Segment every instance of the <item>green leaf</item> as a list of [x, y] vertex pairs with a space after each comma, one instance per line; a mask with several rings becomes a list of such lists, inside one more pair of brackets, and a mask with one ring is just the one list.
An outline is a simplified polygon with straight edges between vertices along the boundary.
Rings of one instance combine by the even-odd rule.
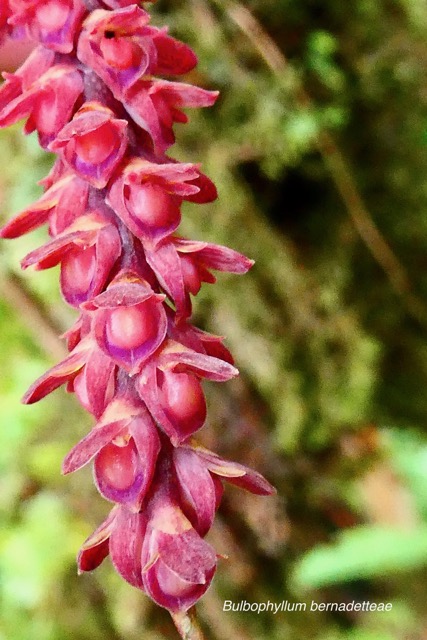
[[367, 579], [379, 577], [401, 571], [407, 571], [427, 563], [427, 526], [423, 526], [413, 531], [399, 530], [376, 526], [363, 526], [347, 530], [340, 534], [335, 544], [317, 546], [309, 552], [299, 561], [294, 570], [292, 580], [295, 587], [304, 589], [317, 588], [363, 578]]

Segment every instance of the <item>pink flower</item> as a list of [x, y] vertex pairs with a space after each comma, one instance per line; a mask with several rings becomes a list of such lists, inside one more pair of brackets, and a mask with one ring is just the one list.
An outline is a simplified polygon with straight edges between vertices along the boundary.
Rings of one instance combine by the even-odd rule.
[[116, 569], [128, 583], [143, 590], [158, 604], [172, 611], [189, 609], [207, 590], [215, 572], [217, 560], [215, 551], [196, 531], [180, 509], [178, 499], [168, 476], [170, 472], [164, 458], [158, 466], [157, 479], [152, 487], [146, 508], [141, 512], [135, 513], [122, 506], [114, 509], [106, 520], [85, 542], [79, 554], [78, 562], [80, 571], [90, 571], [97, 567], [109, 553]]
[[135, 373], [141, 365], [161, 344], [166, 334], [167, 328], [167, 320], [163, 306], [164, 296], [154, 292], [147, 282], [143, 281], [138, 275], [130, 271], [122, 271], [113, 280], [105, 292], [98, 295], [85, 305], [86, 309], [93, 312], [94, 336], [100, 348], [117, 364], [130, 373]]
[[88, 435], [73, 448], [65, 459], [62, 468], [64, 474], [76, 471], [94, 458], [94, 475], [97, 488], [104, 497], [113, 502], [126, 505], [133, 511], [139, 511], [143, 500], [149, 488], [155, 469], [157, 457], [160, 450], [160, 440], [154, 423], [144, 407], [133, 402], [130, 398], [116, 397], [109, 404], [98, 422]]
[[79, 59], [94, 70], [110, 88], [117, 99], [124, 99], [127, 90], [142, 76], [159, 73], [176, 75], [186, 73], [197, 65], [197, 58], [188, 46], [168, 36], [166, 31], [147, 26], [150, 18], [148, 13], [132, 3], [132, 6], [115, 11], [94, 11], [84, 23], [84, 29], [79, 41], [78, 52]]
[[116, 118], [111, 110], [96, 102], [90, 102], [84, 104], [74, 116], [71, 122], [63, 127], [53, 142], [49, 146], [49, 150], [60, 153], [63, 162], [78, 175], [95, 187], [100, 188], [105, 186], [125, 154], [128, 142], [126, 132], [128, 121]]
[[9, 0], [11, 11], [10, 24], [25, 28], [29, 37], [42, 43], [44, 46], [60, 53], [68, 53], [72, 51], [81, 20], [86, 12], [82, 0]]
[[137, 124], [150, 136], [155, 153], [162, 155], [175, 141], [173, 126], [175, 122], [186, 123], [188, 119], [181, 109], [187, 107], [208, 107], [214, 104], [218, 96], [218, 92], [205, 90], [191, 85], [163, 80], [139, 80], [127, 92], [123, 102], [126, 109]]
[[146, 248], [154, 246], [161, 240], [175, 231], [181, 220], [180, 206], [182, 201], [192, 199], [197, 196], [200, 202], [207, 202], [216, 198], [216, 191], [209, 181], [200, 171], [196, 165], [180, 163], [160, 163], [151, 162], [142, 158], [133, 158], [124, 168], [121, 174], [110, 185], [107, 201], [134, 235], [139, 238]]
[[200, 378], [218, 381], [226, 381], [238, 375], [238, 371], [229, 363], [214, 357], [190, 349], [181, 344], [168, 340], [156, 354], [142, 369], [137, 379], [136, 388], [153, 416], [175, 445], [185, 440], [203, 426], [206, 416], [206, 407], [205, 400], [200, 382]]
[[22, 260], [21, 264], [24, 269], [33, 266], [39, 270], [53, 267], [61, 262], [61, 290], [66, 301], [71, 305], [76, 307], [101, 292], [105, 285], [110, 272], [121, 253], [121, 246], [119, 234], [115, 226], [107, 221], [99, 212], [95, 211], [84, 216], [79, 217], [66, 229], [49, 242], [38, 249], [30, 253]]
[[171, 237], [153, 248], [146, 247], [146, 257], [149, 264], [155, 273], [163, 288], [174, 302], [179, 317], [189, 317], [191, 313], [191, 307], [190, 294], [195, 295], [199, 292], [202, 282], [215, 283], [216, 279], [210, 270], [216, 270], [242, 274], [247, 272], [254, 263], [243, 255], [226, 247], [208, 243], [191, 241], [176, 237]]
[[215, 572], [217, 560], [215, 551], [196, 531], [180, 509], [177, 495], [174, 490], [170, 467], [165, 454], [158, 464], [158, 469], [144, 514], [131, 514], [122, 508], [116, 518], [110, 537], [110, 552], [113, 563], [121, 575], [130, 583], [143, 588], [152, 599], [160, 605], [172, 611], [189, 609], [203, 594], [208, 588]]
[[221, 458], [212, 452], [198, 445], [193, 441], [188, 445], [183, 445], [173, 450], [173, 459], [180, 492], [182, 508], [194, 527], [202, 536], [206, 534], [212, 525], [222, 494], [222, 485], [220, 480], [224, 479], [255, 494], [262, 495], [270, 495], [275, 492], [274, 488], [259, 474], [244, 466]]
[[[41, 146], [46, 148], [70, 118], [75, 104], [83, 89], [83, 81], [80, 73], [74, 65], [59, 64], [51, 67], [36, 80], [25, 90], [24, 84], [18, 89], [19, 76], [6, 76], [10, 81], [9, 90], [16, 85], [13, 92], [19, 94], [6, 105], [0, 112], [0, 126], [10, 126], [26, 116], [27, 120], [24, 130], [27, 134], [37, 130]], [[19, 92], [22, 86], [23, 92]]]

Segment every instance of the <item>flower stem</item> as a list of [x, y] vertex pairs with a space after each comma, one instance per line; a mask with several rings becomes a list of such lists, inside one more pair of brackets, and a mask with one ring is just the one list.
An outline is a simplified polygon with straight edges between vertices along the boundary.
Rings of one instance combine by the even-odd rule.
[[171, 617], [182, 639], [183, 640], [204, 640], [203, 633], [199, 625], [197, 620], [195, 607], [186, 612], [171, 612]]

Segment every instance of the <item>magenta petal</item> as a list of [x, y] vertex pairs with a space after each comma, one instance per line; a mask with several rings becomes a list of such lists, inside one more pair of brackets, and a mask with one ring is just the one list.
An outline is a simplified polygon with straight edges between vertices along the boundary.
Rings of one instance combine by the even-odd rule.
[[168, 242], [160, 245], [153, 251], [146, 249], [146, 258], [148, 263], [155, 273], [161, 286], [171, 298], [175, 304], [178, 317], [188, 317], [191, 313], [191, 303], [188, 295], [185, 290], [184, 283], [179, 256], [172, 243]]
[[160, 442], [156, 428], [148, 414], [139, 416], [135, 416], [128, 425], [127, 430], [131, 437], [124, 446], [117, 446], [115, 442], [108, 443], [98, 454], [95, 459], [94, 470], [95, 481], [99, 491], [105, 498], [125, 505], [133, 511], [139, 511], [143, 500], [150, 485], [155, 469], [157, 457], [160, 450]]
[[163, 431], [167, 434], [171, 441], [176, 446], [182, 440], [181, 435], [175, 425], [169, 420], [162, 407], [156, 380], [156, 366], [149, 364], [143, 371], [137, 380], [136, 387], [141, 397], [154, 419], [161, 427]]
[[184, 83], [178, 82], [172, 82], [164, 80], [155, 80], [153, 83], [153, 93], [161, 93], [162, 97], [166, 99], [168, 103], [174, 107], [208, 107], [213, 105], [218, 98], [219, 92], [206, 90], [199, 87]]
[[200, 536], [204, 536], [209, 530], [214, 520], [216, 504], [216, 492], [214, 482], [211, 475], [207, 469], [206, 464], [203, 464], [199, 456], [189, 449], [180, 447], [174, 450], [173, 455], [175, 468], [179, 482], [179, 486], [183, 503], [183, 510]]
[[117, 507], [114, 507], [106, 519], [86, 540], [83, 544], [79, 552], [77, 559], [78, 571], [79, 573], [91, 571], [97, 568], [109, 553], [109, 538], [114, 526], [117, 513]]
[[113, 225], [108, 225], [100, 230], [96, 245], [96, 261], [97, 267], [94, 279], [90, 291], [91, 295], [96, 294], [105, 286], [105, 281], [116, 261], [120, 257], [122, 250], [121, 240], [117, 228]]
[[47, 222], [50, 213], [54, 205], [50, 207], [37, 206], [37, 202], [14, 217], [0, 229], [0, 237], [10, 239], [19, 237], [37, 228]]
[[121, 271], [110, 284], [105, 292], [101, 293], [92, 300], [90, 304], [84, 305], [88, 310], [103, 309], [113, 309], [119, 306], [133, 306], [142, 303], [153, 297], [160, 302], [164, 299], [164, 296], [154, 294], [153, 290], [148, 283], [135, 273], [130, 271]]
[[209, 243], [192, 241], [186, 240], [182, 238], [174, 238], [174, 243], [178, 251], [185, 254], [189, 253], [194, 255], [196, 259], [201, 261], [207, 267], [215, 270], [226, 271], [232, 273], [245, 273], [253, 266], [254, 262], [242, 254], [223, 246]]
[[224, 459], [212, 452], [202, 447], [197, 446], [193, 449], [200, 458], [204, 460], [208, 469], [213, 473], [225, 479], [229, 482], [258, 495], [271, 495], [276, 493], [276, 489], [260, 474], [253, 470], [243, 465]]
[[239, 372], [234, 366], [218, 358], [203, 354], [190, 350], [185, 350], [178, 352], [170, 352], [164, 351], [159, 358], [159, 366], [171, 368], [174, 372], [187, 372], [191, 371], [200, 376], [211, 380], [220, 382], [225, 381], [237, 376]]
[[[99, 418], [112, 398], [115, 390], [114, 377], [116, 366], [107, 355], [103, 353], [100, 349], [94, 349], [91, 353], [83, 370], [75, 381], [75, 382], [82, 377], [81, 384], [85, 386], [83, 392], [87, 403], [81, 402], [89, 411]], [[77, 389], [74, 390], [81, 400]]]
[[141, 550], [145, 534], [146, 524], [145, 516], [141, 513], [134, 513], [130, 511], [125, 507], [120, 507], [118, 513], [115, 525], [110, 536], [110, 553], [111, 559], [117, 571], [127, 582], [136, 587], [142, 589], [143, 585], [141, 571], [142, 573]]
[[141, 501], [147, 492], [155, 471], [157, 458], [161, 448], [160, 441], [157, 429], [148, 413], [144, 409], [144, 413], [134, 418], [129, 426], [129, 431], [134, 440], [140, 457], [143, 462], [144, 468], [144, 480], [140, 488], [139, 500]]
[[31, 404], [38, 401], [66, 382], [75, 377], [82, 367], [84, 366], [90, 351], [89, 345], [84, 345], [82, 341], [73, 353], [57, 365], [52, 368], [37, 380], [30, 387], [22, 399], [23, 404]]
[[62, 257], [60, 284], [62, 293], [66, 301], [72, 306], [78, 307], [103, 289], [105, 285], [110, 272], [121, 253], [121, 244], [118, 231], [113, 225], [108, 224], [103, 228], [97, 230], [91, 241], [84, 244], [76, 243], [69, 253]]
[[212, 180], [202, 173], [196, 179], [191, 181], [192, 185], [195, 185], [200, 190], [196, 194], [185, 197], [189, 201], [195, 203], [203, 204], [212, 202], [216, 200], [218, 196], [217, 190], [215, 185]]
[[21, 262], [22, 269], [25, 269], [31, 266], [35, 266], [37, 270], [47, 269], [57, 265], [60, 262], [71, 245], [91, 245], [94, 241], [98, 233], [98, 229], [77, 231], [58, 237], [26, 255]]
[[167, 35], [167, 32], [159, 30], [158, 34], [154, 33], [154, 43], [157, 50], [157, 54], [156, 73], [162, 75], [178, 75], [187, 73], [193, 69], [197, 64], [197, 57], [191, 48], [187, 45]]
[[67, 455], [64, 459], [62, 466], [62, 473], [67, 474], [71, 473], [79, 469], [88, 463], [100, 450], [103, 447], [114, 439], [128, 424], [129, 420], [121, 420], [100, 426], [95, 426]]
[[50, 214], [59, 204], [63, 196], [65, 191], [71, 187], [75, 193], [73, 176], [66, 176], [51, 186], [38, 201], [28, 207], [11, 219], [0, 231], [0, 236], [4, 238], [16, 238], [35, 229], [45, 223], [48, 219]]
[[195, 584], [205, 584], [208, 572], [216, 566], [216, 553], [212, 546], [203, 540], [197, 532], [192, 528], [178, 535], [172, 535], [164, 533], [158, 533], [158, 552], [161, 559], [167, 567], [185, 581]]

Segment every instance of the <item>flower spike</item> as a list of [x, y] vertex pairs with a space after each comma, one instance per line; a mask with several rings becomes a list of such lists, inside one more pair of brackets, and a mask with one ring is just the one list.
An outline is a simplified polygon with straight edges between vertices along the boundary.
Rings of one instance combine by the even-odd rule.
[[258, 473], [202, 447], [192, 437], [206, 422], [208, 411], [202, 381], [226, 382], [239, 374], [221, 337], [206, 333], [192, 324], [192, 297], [197, 295], [203, 283], [216, 283], [215, 271], [245, 274], [254, 262], [230, 248], [178, 236], [183, 201], [199, 204], [212, 202], [218, 196], [215, 186], [196, 163], [183, 163], [165, 155], [175, 140], [174, 124], [187, 122], [186, 108], [213, 106], [219, 93], [175, 80], [195, 67], [198, 59], [190, 47], [169, 35], [167, 28], [151, 27], [149, 13], [133, 0], [4, 0], [0, 4], [0, 38], [25, 36], [38, 43], [26, 62], [13, 74], [4, 74], [5, 81], [0, 88], [0, 128], [26, 118], [24, 133], [37, 132], [41, 146], [57, 155], [54, 167], [41, 183], [44, 192], [38, 200], [14, 216], [0, 230], [1, 238], [15, 238], [47, 224], [49, 239], [22, 259], [22, 267], [43, 270], [59, 265], [62, 297], [81, 314], [65, 336], [69, 355], [32, 384], [22, 400], [27, 404], [37, 402], [63, 384], [94, 418], [94, 426], [66, 455], [61, 470], [67, 475], [91, 463], [97, 490], [113, 507], [106, 519], [84, 542], [76, 559], [79, 573], [95, 570], [108, 555], [119, 575], [175, 616], [188, 611], [209, 588], [217, 567], [218, 555], [205, 539], [221, 502], [224, 480], [258, 495], [271, 495], [275, 489]]

